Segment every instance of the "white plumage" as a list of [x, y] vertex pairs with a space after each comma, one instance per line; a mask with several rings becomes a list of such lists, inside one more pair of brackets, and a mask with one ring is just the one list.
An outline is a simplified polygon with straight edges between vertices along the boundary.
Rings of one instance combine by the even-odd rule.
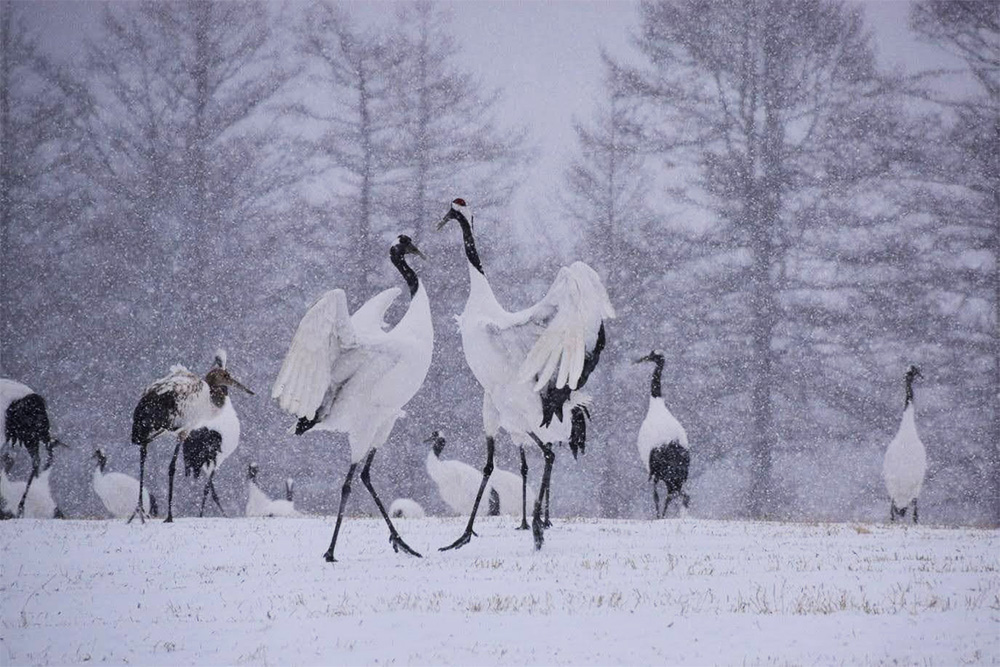
[[390, 504], [389, 511], [390, 516], [394, 518], [424, 518], [426, 515], [424, 509], [414, 500], [407, 498], [397, 498]]
[[[570, 423], [567, 413], [572, 413], [578, 433], [569, 437], [575, 455], [578, 447], [582, 448], [585, 429], [584, 416], [577, 409], [584, 400], [576, 391], [583, 385], [596, 364], [604, 344], [604, 320], [614, 317], [614, 311], [601, 280], [594, 270], [581, 261], [561, 268], [546, 295], [535, 305], [517, 312], [509, 312], [499, 304], [484, 274], [472, 233], [472, 217], [464, 200], [456, 199], [439, 227], [455, 218], [462, 228], [470, 281], [470, 294], [458, 321], [467, 363], [484, 390], [483, 412], [489, 460], [498, 426], [504, 428], [519, 446], [535, 441], [542, 447], [546, 462], [539, 499], [547, 492], [554, 455], [538, 432], [556, 418]], [[541, 502], [536, 502], [534, 533], [537, 549], [542, 543]], [[455, 548], [467, 543], [472, 533], [473, 515], [464, 535], [447, 548]]]
[[921, 491], [927, 468], [927, 460], [924, 446], [918, 435], [916, 426], [913, 382], [916, 377], [922, 377], [918, 368], [912, 365], [908, 370], [905, 379], [906, 396], [903, 415], [897, 433], [887, 448], [883, 463], [883, 476], [891, 502], [891, 520], [895, 520], [896, 516], [904, 516], [907, 508], [912, 504], [914, 523], [918, 521], [917, 510], [917, 500]]
[[248, 499], [245, 512], [246, 517], [298, 517], [303, 515], [295, 509], [293, 501], [286, 499], [270, 499], [256, 484], [256, 475], [258, 470], [256, 464], [251, 463], [248, 468]]
[[31, 516], [51, 518], [48, 514], [50, 503], [55, 511], [48, 485], [49, 475], [45, 476], [45, 488], [34, 490], [34, 483], [43, 473], [41, 453], [43, 444], [48, 454], [46, 469], [51, 465], [53, 447], [63, 444], [50, 436], [50, 424], [45, 399], [20, 382], [8, 379], [0, 379], [0, 442], [8, 443], [14, 447], [21, 446], [28, 452], [32, 462], [32, 470], [19, 498], [10, 511], [14, 516], [27, 514], [29, 498], [32, 504]]
[[[110, 514], [116, 518], [127, 519], [135, 508], [135, 500], [139, 492], [139, 481], [126, 474], [118, 472], [105, 472], [107, 458], [103, 450], [99, 449], [94, 452], [94, 457], [97, 461], [93, 476], [92, 484], [94, 491]], [[151, 515], [155, 515], [152, 506], [148, 489], [143, 489], [143, 510]]]
[[[172, 366], [169, 374], [157, 380], [147, 387], [134, 410], [131, 441], [140, 447], [140, 489], [144, 483], [144, 470], [147, 447], [152, 441], [165, 432], [180, 432], [172, 457], [168, 472], [168, 510], [165, 522], [172, 522], [172, 499], [176, 460], [181, 446], [190, 431], [219, 416], [229, 401], [228, 394], [229, 387], [237, 387], [252, 395], [252, 391], [234, 378], [224, 366], [224, 352], [221, 361], [217, 360], [203, 380], [179, 364]], [[137, 514], [143, 522], [146, 517], [137, 493], [137, 506], [130, 520]]]
[[15, 462], [13, 457], [7, 452], [2, 453], [2, 465], [0, 465], [0, 516], [11, 517], [16, 515], [18, 506], [27, 486], [25, 481], [12, 480], [9, 476]]
[[387, 331], [383, 315], [401, 291], [391, 287], [375, 296], [350, 316], [345, 291], [337, 289], [326, 292], [306, 313], [299, 325], [272, 389], [272, 395], [282, 409], [299, 418], [294, 433], [301, 434], [310, 430], [346, 432], [351, 450], [351, 464], [342, 492], [342, 499], [333, 538], [324, 558], [333, 563], [335, 543], [356, 465], [367, 456], [361, 477], [388, 525], [392, 546], [418, 556], [399, 536], [370, 483], [368, 473], [376, 449], [386, 442], [397, 419], [405, 414], [402, 409], [421, 387], [429, 369], [433, 347], [433, 327], [426, 289], [405, 260], [407, 254], [422, 255], [407, 235], [400, 235], [390, 250], [390, 259], [408, 285], [411, 297], [408, 309], [396, 326]]
[[48, 519], [57, 518], [59, 514], [57, 504], [53, 497], [50, 482], [52, 467], [47, 467], [41, 472], [28, 489], [23, 514], [23, 518]]
[[643, 462], [647, 473], [650, 473], [650, 455], [654, 448], [674, 441], [685, 449], [689, 449], [687, 434], [683, 427], [666, 406], [662, 397], [650, 397], [646, 416], [640, 428], [637, 440], [637, 446], [640, 458]]

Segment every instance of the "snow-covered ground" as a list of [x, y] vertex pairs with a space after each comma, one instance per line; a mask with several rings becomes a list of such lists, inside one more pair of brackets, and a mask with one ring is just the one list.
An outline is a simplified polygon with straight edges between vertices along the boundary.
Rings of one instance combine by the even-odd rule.
[[462, 519], [397, 520], [402, 534], [424, 559], [393, 554], [381, 519], [345, 519], [335, 566], [321, 560], [333, 527], [330, 518], [296, 519], [180, 519], [174, 524], [125, 525], [122, 521], [0, 521], [0, 664], [111, 662], [137, 664], [559, 664], [998, 664], [1000, 657], [1000, 533], [986, 530], [848, 524], [805, 525], [684, 520], [657, 521], [558, 520], [541, 553], [533, 552], [529, 533], [515, 531], [509, 518], [482, 519], [476, 527], [481, 537], [457, 552], [437, 552], [461, 533]]

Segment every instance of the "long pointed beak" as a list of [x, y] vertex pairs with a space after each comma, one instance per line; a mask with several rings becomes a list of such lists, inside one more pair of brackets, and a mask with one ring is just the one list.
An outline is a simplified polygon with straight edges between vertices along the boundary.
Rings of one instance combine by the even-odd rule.
[[649, 359], [648, 354], [647, 356], [639, 358], [633, 360], [632, 364], [638, 364], [649, 361]]
[[451, 219], [449, 216], [445, 216], [441, 221], [437, 223], [436, 229], [439, 231], [443, 229]]
[[437, 435], [432, 435], [422, 441], [425, 444], [433, 443], [436, 439]]
[[67, 449], [71, 449], [71, 447], [67, 444], [57, 439], [53, 439], [52, 444], [55, 448], [55, 446], [60, 446]]
[[233, 385], [241, 389], [250, 395], [255, 395], [255, 392], [254, 392], [234, 378], [230, 377]]
[[411, 252], [416, 255], [422, 259], [426, 261], [428, 259], [427, 258], [415, 245], [411, 244], [411, 248], [410, 252]]

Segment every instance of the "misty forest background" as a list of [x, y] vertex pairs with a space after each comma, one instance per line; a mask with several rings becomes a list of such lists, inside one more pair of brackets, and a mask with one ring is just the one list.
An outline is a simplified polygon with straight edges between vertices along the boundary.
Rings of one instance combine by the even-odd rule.
[[[259, 394], [233, 397], [244, 428], [240, 447], [215, 479], [229, 514], [242, 514], [247, 462], [261, 463], [260, 485], [277, 496], [286, 477], [296, 479], [297, 505], [311, 512], [334, 512], [348, 457], [344, 436], [322, 433], [296, 439], [268, 393], [298, 321], [322, 291], [343, 286], [353, 309], [385, 286], [402, 284], [386, 258], [395, 234], [409, 232], [430, 260], [416, 265], [429, 290], [436, 326], [434, 362], [426, 382], [376, 459], [372, 475], [384, 498], [413, 497], [434, 514], [445, 510], [424, 468], [427, 433], [441, 427], [450, 438], [444, 456], [483, 466], [481, 391], [467, 367], [453, 318], [464, 307], [468, 279], [458, 233], [432, 231], [455, 196], [471, 203], [486, 271], [502, 302], [513, 311], [539, 299], [563, 263], [582, 258], [600, 271], [619, 314], [608, 329], [608, 348], [588, 388], [595, 396], [587, 453], [578, 461], [557, 449], [553, 514], [648, 518], [653, 510], [645, 475], [633, 444], [647, 405], [649, 369], [629, 362], [656, 346], [666, 353], [664, 396], [692, 441], [692, 514], [702, 517], [887, 520], [889, 507], [881, 478], [881, 457], [901, 418], [905, 367], [920, 364], [925, 378], [917, 387], [918, 425], [931, 462], [920, 509], [927, 522], [990, 524], [1000, 521], [1000, 104], [1000, 20], [997, 3], [926, 0], [912, 4], [910, 30], [966, 64], [960, 69], [905, 73], [880, 67], [862, 5], [826, 0], [686, 0], [622, 6], [640, 14], [628, 58], [603, 54], [604, 97], [594, 117], [578, 119], [578, 147], [554, 196], [570, 234], [542, 245], [547, 219], [509, 222], [509, 206], [537, 153], [529, 131], [500, 117], [500, 96], [465, 65], [446, 7], [424, 2], [396, 4], [382, 21], [358, 20], [349, 4], [223, 2], [117, 3], [90, 6], [101, 16], [81, 53], [49, 54], [17, 1], [0, 3], [0, 230], [0, 375], [22, 381], [47, 397], [56, 435], [74, 447], [55, 461], [53, 493], [69, 517], [104, 515], [90, 485], [93, 448], [106, 448], [112, 469], [137, 474], [138, 451], [128, 441], [132, 411], [144, 387], [178, 362], [205, 373], [218, 346], [228, 349], [230, 370]], [[153, 490], [164, 497], [171, 440], [151, 447]], [[180, 514], [195, 513], [203, 481], [180, 483]], [[497, 464], [516, 471], [516, 451], [502, 435]], [[354, 499], [353, 512], [373, 513], [371, 501]], [[27, 475], [27, 457], [21, 453], [14, 476]], [[529, 458], [536, 484], [540, 455]]]

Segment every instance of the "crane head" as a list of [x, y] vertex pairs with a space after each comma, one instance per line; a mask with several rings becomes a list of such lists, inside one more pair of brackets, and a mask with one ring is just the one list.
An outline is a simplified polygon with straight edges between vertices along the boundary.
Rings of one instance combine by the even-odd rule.
[[647, 362], [662, 363], [665, 358], [664, 354], [661, 350], [655, 349], [648, 354], [640, 358], [635, 359], [633, 363], [637, 364]]
[[426, 260], [427, 258], [417, 247], [409, 236], [405, 235], [399, 235], [392, 249], [393, 252], [398, 253], [403, 256], [407, 254], [414, 254], [422, 259]]
[[441, 230], [450, 220], [455, 219], [460, 221], [465, 220], [471, 226], [472, 217], [464, 199], [460, 198], [454, 199], [448, 212], [438, 224], [436, 229]]
[[444, 448], [446, 441], [441, 431], [435, 429], [428, 438], [424, 440], [424, 443], [433, 443], [433, 449], [435, 456], [440, 456], [440, 455]]
[[254, 392], [234, 378], [226, 369], [216, 366], [211, 369], [205, 378], [206, 383], [214, 387], [223, 387], [234, 386], [242, 390], [251, 395], [254, 395]]

